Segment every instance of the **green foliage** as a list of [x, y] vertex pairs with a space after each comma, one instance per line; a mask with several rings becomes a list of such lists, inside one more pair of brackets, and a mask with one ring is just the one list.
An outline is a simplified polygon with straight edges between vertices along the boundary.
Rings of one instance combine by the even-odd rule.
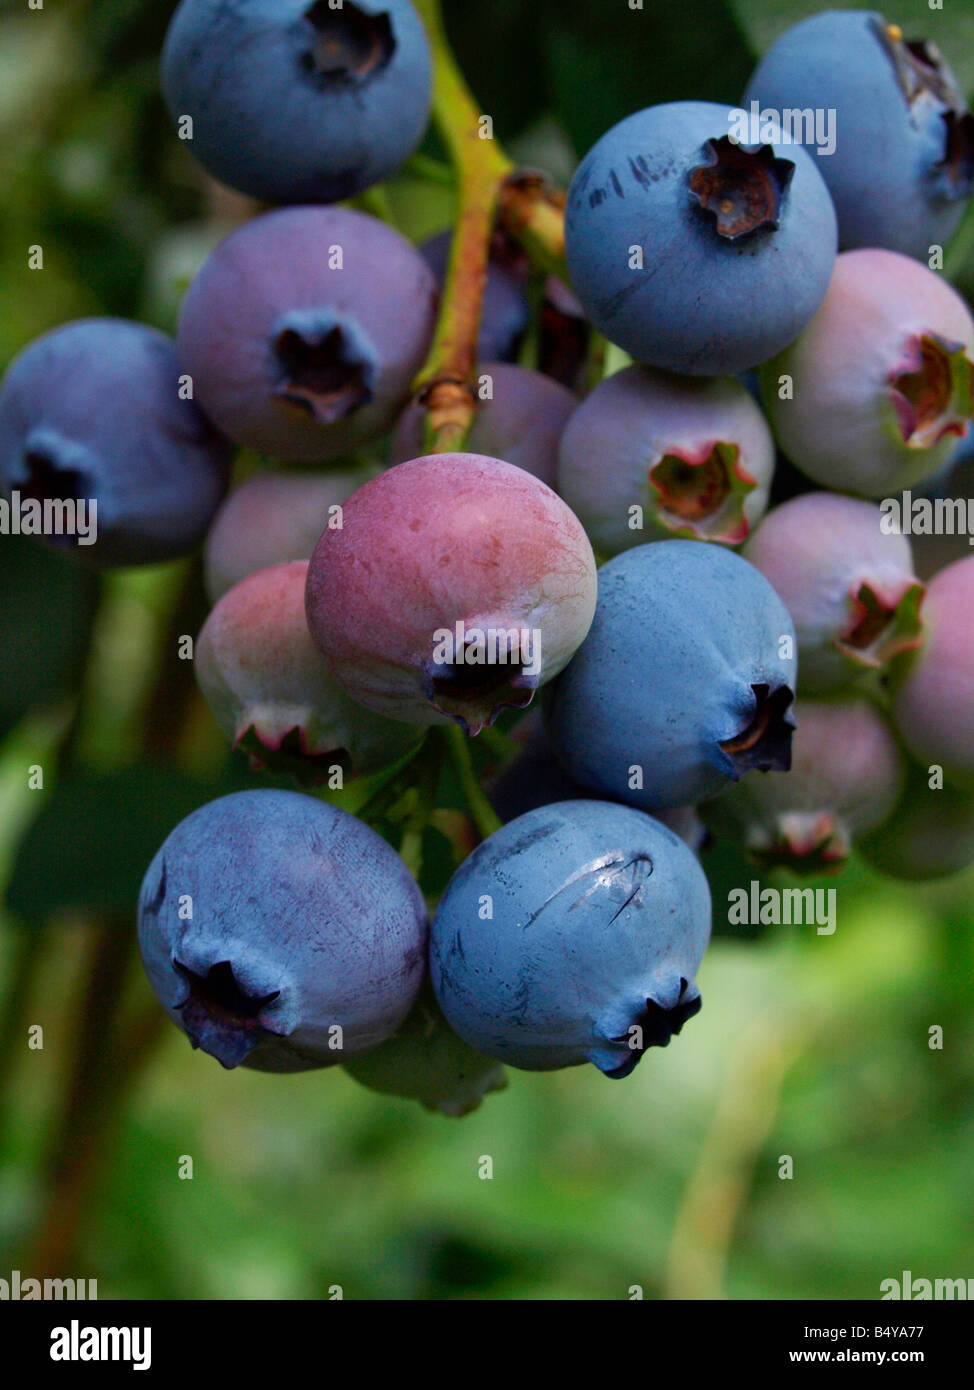
[[25, 919], [40, 924], [54, 915], [71, 911], [102, 912], [132, 923], [142, 878], [156, 850], [174, 826], [197, 807], [225, 790], [178, 773], [173, 767], [141, 764], [107, 774], [75, 773], [62, 777], [20, 846], [7, 896], [11, 909]]
[[75, 689], [84, 663], [97, 605], [98, 581], [94, 572], [46, 550], [30, 538], [4, 536], [0, 549], [0, 739], [29, 711]]

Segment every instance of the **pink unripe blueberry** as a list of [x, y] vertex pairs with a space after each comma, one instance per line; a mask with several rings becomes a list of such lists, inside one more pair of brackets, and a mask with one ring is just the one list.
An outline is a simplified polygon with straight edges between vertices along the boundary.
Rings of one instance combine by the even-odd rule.
[[[559, 440], [568, 420], [578, 403], [577, 399], [565, 386], [538, 372], [507, 363], [489, 363], [478, 368], [475, 381], [478, 396], [476, 414], [467, 442], [468, 452], [499, 458], [525, 470], [553, 487], [557, 470]], [[397, 463], [416, 458], [424, 452], [424, 430], [426, 411], [416, 402], [412, 402], [402, 414], [394, 432], [390, 449], [390, 462]]]
[[634, 365], [603, 380], [573, 414], [561, 439], [557, 489], [583, 522], [596, 549], [610, 556], [642, 542], [674, 535], [739, 544], [766, 508], [775, 459], [774, 441], [763, 414], [744, 386], [732, 378], [690, 378]]
[[197, 680], [216, 720], [256, 767], [291, 774], [304, 783], [330, 780], [340, 767], [342, 776], [373, 773], [402, 757], [418, 744], [419, 731], [357, 705], [331, 677], [324, 659], [311, 640], [305, 617], [304, 598], [308, 562], [294, 561], [270, 567], [242, 580], [217, 602], [198, 637], [195, 661]]
[[839, 686], [868, 670], [882, 667], [897, 653], [920, 646], [923, 587], [914, 574], [910, 542], [906, 536], [885, 532], [881, 510], [871, 503], [829, 493], [807, 493], [780, 505], [764, 518], [741, 552], [772, 584], [795, 622], [802, 690], [818, 691]]
[[309, 627], [334, 676], [354, 699], [381, 713], [418, 725], [456, 722], [474, 735], [506, 706], [526, 707], [537, 689], [564, 668], [585, 637], [596, 607], [596, 568], [591, 546], [578, 519], [551, 489], [519, 467], [472, 453], [424, 456], [396, 466], [360, 488], [344, 507], [342, 530], [324, 530], [309, 566], [306, 603]]
[[879, 498], [928, 478], [946, 463], [974, 413], [974, 322], [964, 301], [942, 276], [906, 256], [886, 250], [860, 249], [839, 255], [824, 304], [794, 343], [761, 369], [762, 396], [783, 452], [807, 475], [824, 486]]
[[796, 730], [793, 738], [791, 770], [783, 776], [745, 779], [699, 809], [704, 822], [719, 836], [741, 845], [764, 867], [785, 866], [803, 874], [841, 867], [857, 837], [881, 824], [892, 813], [904, 778], [903, 759], [885, 718], [867, 698], [854, 695], [828, 701], [799, 700], [795, 707]]
[[974, 554], [939, 571], [929, 582], [924, 605], [925, 639], [922, 650], [913, 657], [898, 687], [893, 704], [894, 719], [911, 755], [924, 767], [941, 766], [946, 779], [963, 788], [974, 790], [974, 599]]
[[232, 491], [218, 513], [208, 534], [204, 557], [207, 592], [213, 602], [244, 578], [270, 566], [292, 560], [308, 560], [324, 527], [341, 523], [341, 504], [375, 472], [362, 468], [350, 471], [257, 473]]

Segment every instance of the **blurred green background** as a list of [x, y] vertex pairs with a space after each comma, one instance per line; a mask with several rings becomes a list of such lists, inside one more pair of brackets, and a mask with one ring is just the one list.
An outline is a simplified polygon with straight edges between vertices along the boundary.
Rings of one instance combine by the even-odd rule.
[[[168, 1024], [149, 996], [132, 949], [137, 884], [158, 843], [189, 809], [251, 778], [227, 752], [184, 677], [158, 658], [165, 632], [195, 632], [204, 608], [194, 568], [181, 564], [99, 578], [23, 539], [0, 540], [0, 1107], [0, 1271], [98, 1278], [100, 1297], [323, 1298], [337, 1284], [348, 1298], [629, 1298], [637, 1285], [645, 1298], [878, 1298], [884, 1277], [974, 1277], [974, 941], [971, 872], [940, 885], [904, 888], [853, 864], [837, 880], [837, 932], [778, 927], [751, 941], [726, 925], [726, 889], [754, 877], [747, 865], [724, 858], [714, 870], [716, 939], [699, 974], [705, 1008], [671, 1049], [654, 1053], [621, 1085], [585, 1068], [547, 1075], [511, 1072], [509, 1087], [459, 1123], [361, 1089], [340, 1070], [287, 1077], [223, 1071]], [[181, 291], [214, 242], [245, 212], [238, 200], [207, 185], [170, 129], [157, 88], [157, 58], [172, 6], [162, 0], [47, 0], [43, 11], [12, 0], [0, 7], [0, 365], [46, 328], [89, 313], [138, 317], [172, 331]], [[641, 12], [619, 0], [447, 0], [446, 23], [469, 81], [510, 152], [567, 182], [576, 159], [611, 123], [642, 105], [684, 96], [736, 102], [756, 54], [786, 25], [821, 6], [789, 0], [645, 0]], [[968, 92], [974, 88], [974, 10], [953, 0], [939, 12], [910, 0], [887, 17], [938, 41]], [[418, 239], [450, 221], [451, 192], [405, 175], [387, 189], [396, 224]], [[957, 283], [974, 293], [970, 219], [951, 253]], [[44, 247], [43, 271], [26, 269], [31, 245]], [[942, 1051], [927, 1046], [931, 1026], [944, 1028]], [[32, 1025], [43, 1027], [43, 1048], [26, 1045]], [[182, 1157], [193, 1158], [193, 1179], [179, 1178]], [[483, 1155], [493, 1159], [493, 1178], [479, 1177]]]

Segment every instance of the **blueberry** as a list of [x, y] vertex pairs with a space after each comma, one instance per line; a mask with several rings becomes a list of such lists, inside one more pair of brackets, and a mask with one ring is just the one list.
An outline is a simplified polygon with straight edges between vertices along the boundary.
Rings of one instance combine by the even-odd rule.
[[763, 362], [790, 343], [817, 310], [826, 292], [838, 242], [830, 196], [811, 156], [798, 146], [779, 143], [750, 147], [734, 144], [732, 108], [702, 102], [677, 102], [651, 107], [626, 118], [604, 135], [582, 160], [569, 189], [565, 227], [567, 260], [573, 288], [596, 328], [637, 360], [685, 374], [730, 375]]
[[342, 530], [324, 530], [312, 558], [308, 574], [307, 612], [310, 631], [334, 675], [354, 699], [382, 714], [416, 724], [456, 723], [474, 735], [504, 708], [528, 706], [536, 690], [564, 668], [587, 632], [595, 606], [596, 572], [592, 549], [578, 520], [552, 490], [523, 470], [495, 459], [472, 454], [441, 454], [405, 461], [362, 486], [344, 507]]
[[25, 501], [84, 503], [95, 538], [92, 544], [66, 533], [45, 538], [101, 568], [154, 563], [186, 554], [200, 542], [225, 492], [229, 475], [229, 447], [185, 394], [173, 342], [159, 331], [124, 319], [79, 319], [35, 339], [11, 364], [0, 390], [0, 489]]
[[195, 668], [199, 685], [218, 723], [256, 768], [292, 775], [303, 784], [332, 781], [337, 766], [343, 777], [373, 773], [404, 757], [419, 744], [420, 731], [367, 710], [350, 699], [332, 678], [307, 629], [304, 606], [307, 561], [294, 561], [269, 567], [243, 579], [220, 599], [208, 617], [196, 643]]
[[342, 208], [284, 208], [254, 219], [233, 232], [209, 257], [189, 288], [180, 317], [179, 350], [186, 371], [192, 375], [202, 407], [232, 437], [252, 449], [290, 459], [329, 460], [384, 431], [405, 404], [432, 337], [437, 301], [434, 279], [416, 249], [391, 228], [369, 216]]
[[476, 1052], [455, 1034], [442, 1014], [431, 987], [427, 984], [407, 1020], [391, 1038], [376, 1048], [348, 1060], [344, 1065], [346, 1072], [361, 1084], [374, 1091], [419, 1101], [426, 1109], [454, 1117], [462, 1117], [477, 1109], [487, 1094], [505, 1088], [507, 1081], [503, 1068], [493, 1059]]
[[931, 245], [944, 245], [958, 225], [974, 180], [974, 118], [966, 109], [952, 72], [932, 43], [905, 40], [900, 29], [873, 11], [826, 11], [806, 18], [783, 34], [766, 53], [752, 77], [744, 101], [774, 110], [834, 112], [834, 149], [823, 149], [816, 162], [836, 205], [841, 248], [884, 247], [926, 260]]
[[856, 840], [857, 851], [871, 866], [898, 880], [921, 881], [945, 878], [974, 864], [974, 793], [956, 790], [948, 785], [931, 787], [927, 770], [910, 766], [905, 787], [893, 814], [877, 829]]
[[599, 570], [597, 610], [587, 639], [550, 691], [546, 703], [546, 726], [555, 752], [574, 779], [595, 792], [652, 811], [688, 805], [712, 796], [752, 769], [785, 771], [789, 765], [796, 669], [794, 628], [788, 612], [764, 576], [731, 550], [694, 541], [672, 540], [639, 546], [616, 557]]
[[214, 602], [242, 579], [272, 565], [292, 560], [309, 559], [323, 528], [340, 520], [338, 509], [374, 472], [364, 467], [350, 471], [260, 473], [252, 476], [233, 490], [220, 509], [207, 536], [204, 554], [207, 592]]
[[803, 874], [840, 869], [848, 857], [854, 840], [885, 822], [896, 804], [904, 779], [903, 759], [886, 719], [866, 697], [850, 694], [830, 701], [798, 700], [795, 709], [796, 728], [792, 748], [792, 766], [786, 777], [746, 779], [700, 808], [705, 824], [719, 836], [741, 845], [762, 868], [786, 867]]
[[437, 997], [450, 1025], [472, 1047], [513, 1066], [530, 1070], [547, 1070], [591, 1062], [610, 1078], [629, 1076], [648, 1046], [665, 1046], [701, 1005], [695, 977], [709, 939], [712, 907], [706, 877], [686, 844], [664, 826], [632, 808], [594, 801], [570, 801], [535, 810], [506, 825], [478, 847], [452, 878], [436, 911], [431, 936], [431, 974]]
[[258, 790], [225, 796], [194, 811], [170, 833], [146, 873], [139, 901], [139, 942], [149, 982], [169, 1015], [198, 1046], [229, 1068], [240, 1064], [266, 1071], [294, 1071], [340, 1063], [348, 1056], [379, 1045], [403, 1023], [418, 994], [424, 974], [427, 921], [422, 895], [397, 853], [368, 826], [326, 803], [294, 792]]
[[937, 274], [918, 262], [888, 250], [847, 251], [837, 258], [833, 278], [821, 309], [792, 345], [761, 369], [762, 395], [772, 426], [785, 453], [805, 474], [823, 486], [879, 499], [933, 475], [946, 463], [974, 413], [974, 320], [960, 296]]
[[[477, 348], [477, 358], [484, 362], [506, 362], [514, 358], [530, 323], [531, 311], [526, 291], [527, 273], [520, 274], [517, 267], [506, 262], [492, 248], [484, 290]], [[437, 284], [442, 287], [447, 273], [452, 234], [448, 229], [420, 244], [419, 251], [436, 278]]]
[[[523, 469], [554, 488], [557, 469], [559, 442], [566, 424], [578, 404], [577, 398], [565, 387], [538, 372], [506, 363], [486, 363], [476, 370], [478, 392], [490, 390], [488, 399], [478, 399], [477, 411], [466, 445], [468, 451], [498, 458]], [[415, 401], [403, 412], [392, 438], [389, 461], [397, 464], [423, 454], [425, 411]]]
[[169, 110], [176, 124], [192, 117], [191, 149], [211, 175], [236, 189], [269, 203], [328, 203], [349, 197], [390, 176], [418, 146], [429, 117], [431, 61], [424, 28], [409, 0], [249, 0], [182, 0], [170, 24], [162, 55], [162, 86]]
[[924, 603], [925, 639], [922, 650], [903, 657], [900, 671], [894, 673], [896, 687], [893, 709], [895, 722], [911, 755], [924, 767], [941, 767], [945, 778], [963, 790], [974, 791], [974, 626], [970, 620], [974, 605], [974, 554], [937, 573], [929, 582]]
[[869, 671], [884, 668], [898, 653], [919, 647], [921, 642], [923, 586], [915, 576], [909, 538], [884, 531], [881, 510], [866, 501], [814, 491], [795, 498], [768, 513], [741, 553], [767, 577], [788, 609], [795, 624], [803, 690], [820, 691], [840, 686]]
[[609, 555], [668, 534], [740, 544], [766, 507], [776, 451], [769, 426], [745, 387], [731, 378], [687, 378], [635, 365], [605, 378], [576, 410], [564, 432], [559, 451], [558, 491], [581, 519], [597, 551]]

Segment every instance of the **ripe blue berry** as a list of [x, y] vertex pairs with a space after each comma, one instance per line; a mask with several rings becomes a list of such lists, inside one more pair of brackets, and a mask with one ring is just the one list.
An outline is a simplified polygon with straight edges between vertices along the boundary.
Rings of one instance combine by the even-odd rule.
[[707, 880], [690, 849], [665, 826], [630, 808], [597, 801], [569, 801], [533, 811], [508, 824], [479, 846], [454, 875], [438, 907], [431, 934], [431, 975], [439, 1002], [450, 1025], [471, 1047], [521, 1069], [548, 1070], [590, 1062], [611, 1078], [629, 1076], [648, 1046], [664, 1046], [701, 1007], [695, 976], [710, 937], [711, 905]]
[[903, 760], [887, 721], [868, 699], [853, 694], [830, 701], [798, 700], [795, 709], [796, 729], [792, 746], [792, 766], [786, 777], [747, 779], [705, 804], [700, 810], [705, 824], [719, 836], [741, 845], [763, 868], [786, 867], [803, 874], [841, 868], [858, 837], [882, 824], [894, 809], [904, 780]]
[[342, 530], [324, 530], [308, 571], [307, 610], [309, 628], [332, 673], [354, 699], [380, 713], [415, 724], [457, 723], [472, 735], [491, 722], [502, 708], [528, 706], [536, 690], [563, 668], [585, 636], [596, 604], [596, 569], [591, 547], [579, 521], [551, 489], [523, 470], [495, 459], [472, 454], [439, 454], [404, 462], [362, 486], [344, 507]]
[[181, 380], [174, 343], [159, 331], [134, 322], [107, 318], [73, 321], [32, 342], [11, 364], [0, 390], [0, 489], [25, 501], [86, 503], [90, 522], [94, 506], [94, 544], [79, 544], [69, 534], [45, 538], [102, 568], [160, 562], [188, 553], [202, 538], [227, 488], [230, 450], [187, 395], [188, 383]]
[[[559, 442], [567, 422], [578, 404], [577, 398], [564, 386], [541, 373], [510, 364], [495, 362], [478, 367], [476, 375], [478, 394], [490, 390], [489, 398], [478, 400], [477, 410], [466, 446], [469, 452], [501, 459], [528, 472], [554, 488], [558, 462]], [[425, 410], [414, 401], [403, 412], [392, 438], [389, 461], [397, 463], [418, 457], [424, 452], [424, 434]]]
[[430, 55], [423, 26], [408, 0], [273, 0], [182, 0], [172, 19], [162, 54], [162, 86], [169, 110], [176, 124], [192, 118], [191, 150], [214, 177], [254, 197], [270, 203], [328, 203], [349, 197], [390, 176], [419, 144], [427, 123], [430, 104]]
[[204, 554], [207, 592], [214, 602], [241, 580], [269, 566], [293, 560], [308, 560], [324, 527], [341, 519], [337, 510], [374, 472], [365, 467], [349, 471], [261, 473], [253, 476], [234, 489], [218, 511], [207, 537]]
[[[345, 776], [373, 773], [402, 758], [418, 745], [420, 730], [377, 714], [352, 701], [330, 675], [325, 660], [314, 645], [307, 628], [304, 605], [308, 561], [294, 561], [269, 567], [243, 579], [218, 601], [199, 634], [194, 664], [199, 685], [218, 723], [256, 767], [292, 775], [305, 784], [327, 781], [340, 787]], [[336, 768], [340, 770], [342, 781], [335, 781]]]
[[399, 856], [367, 825], [319, 800], [293, 792], [258, 790], [227, 795], [194, 811], [170, 833], [146, 873], [139, 901], [139, 944], [150, 983], [167, 1012], [193, 1042], [229, 1068], [240, 1064], [266, 1071], [294, 1071], [337, 1064], [347, 1056], [381, 1044], [404, 1021], [417, 996], [424, 974], [427, 922], [422, 896]]
[[863, 249], [840, 254], [823, 306], [794, 343], [761, 369], [762, 396], [780, 446], [796, 466], [821, 485], [874, 498], [884, 497], [934, 475], [947, 461], [974, 414], [974, 322], [964, 301], [940, 276], [918, 262], [891, 251]]
[[504, 1088], [508, 1084], [503, 1068], [493, 1059], [476, 1052], [455, 1034], [442, 1014], [431, 987], [427, 984], [408, 1018], [394, 1035], [378, 1047], [348, 1060], [343, 1069], [358, 1082], [373, 1091], [419, 1101], [426, 1109], [454, 1117], [462, 1117], [477, 1109], [487, 1094]]
[[931, 245], [944, 245], [958, 225], [974, 181], [974, 117], [968, 112], [951, 70], [932, 43], [905, 40], [901, 30], [874, 11], [827, 11], [808, 17], [784, 33], [765, 54], [752, 77], [744, 101], [774, 110], [834, 112], [834, 146], [815, 160], [836, 205], [841, 248], [884, 247], [926, 260]]
[[803, 692], [833, 689], [868, 671], [883, 668], [898, 653], [920, 647], [923, 586], [915, 576], [909, 539], [903, 535], [883, 532], [881, 511], [870, 503], [834, 494], [811, 492], [791, 500], [769, 512], [741, 552], [770, 581], [795, 622]]
[[372, 217], [342, 208], [283, 208], [252, 220], [233, 232], [210, 256], [190, 286], [179, 321], [179, 351], [185, 370], [192, 375], [202, 407], [233, 438], [252, 449], [289, 459], [330, 460], [385, 430], [405, 403], [432, 336], [437, 298], [433, 276], [417, 251], [395, 231]]
[[610, 556], [645, 541], [673, 535], [739, 544], [765, 509], [775, 461], [775, 444], [765, 419], [745, 387], [731, 378], [697, 380], [634, 365], [604, 379], [576, 410], [563, 433], [559, 452], [558, 491], [581, 519], [596, 550]]
[[802, 148], [777, 142], [752, 148], [732, 143], [732, 108], [701, 102], [679, 102], [654, 106], [630, 116], [608, 131], [583, 159], [569, 189], [565, 229], [568, 264], [574, 290], [596, 328], [639, 361], [687, 374], [722, 375], [737, 373], [766, 360], [792, 341], [818, 308], [827, 290], [837, 246], [835, 216], [829, 194], [812, 158]]
[[573, 779], [595, 792], [653, 811], [688, 805], [712, 796], [750, 770], [785, 770], [789, 767], [796, 666], [794, 629], [788, 612], [764, 576], [731, 550], [694, 541], [672, 540], [644, 545], [622, 553], [600, 568], [597, 610], [588, 636], [546, 699], [546, 726], [554, 750]]

